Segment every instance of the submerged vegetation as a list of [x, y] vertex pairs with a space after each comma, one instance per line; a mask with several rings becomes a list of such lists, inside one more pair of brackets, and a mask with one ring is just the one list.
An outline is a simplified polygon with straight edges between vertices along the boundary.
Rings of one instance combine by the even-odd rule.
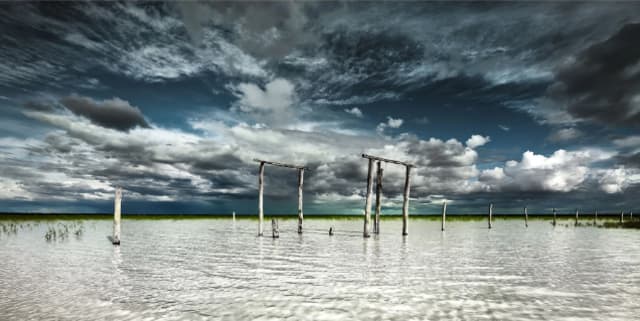
[[27, 222], [29, 223], [17, 222], [13, 221], [5, 222], [0, 221], [0, 236], [5, 235], [15, 235], [19, 232], [18, 231], [26, 229], [30, 230], [34, 227], [38, 226], [40, 224], [36, 222]]
[[[54, 241], [63, 241], [67, 239], [71, 236], [75, 236], [77, 239], [81, 238], [84, 232], [84, 226], [83, 221], [79, 220], [68, 222], [64, 221], [56, 222], [47, 222], [47, 229], [44, 236], [44, 239], [49, 242]], [[23, 220], [15, 220], [3, 221], [0, 215], [0, 237], [5, 236], [13, 236], [18, 234], [18, 232], [26, 230], [30, 231], [40, 226], [40, 221], [34, 221], [26, 222]]]
[[75, 222], [67, 223], [60, 222], [57, 224], [49, 227], [44, 237], [47, 242], [58, 241], [62, 241], [66, 240], [69, 236], [71, 234], [75, 235], [76, 238], [81, 238], [82, 234], [83, 234], [84, 226], [82, 221], [73, 221]]

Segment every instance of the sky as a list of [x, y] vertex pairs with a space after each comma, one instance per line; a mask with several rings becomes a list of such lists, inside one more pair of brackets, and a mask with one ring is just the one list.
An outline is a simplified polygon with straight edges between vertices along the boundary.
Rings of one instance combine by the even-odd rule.
[[[525, 205], [530, 213], [571, 212], [577, 208], [584, 212], [640, 211], [640, 48], [640, 3], [571, 3], [281, 2], [59, 3], [1, 3], [0, 16], [0, 212], [111, 212], [115, 187], [124, 189], [124, 213], [257, 213], [258, 158], [307, 166], [304, 183], [304, 211], [308, 214], [363, 213], [368, 165], [362, 152], [412, 163], [410, 213], [438, 213], [445, 199], [450, 213], [485, 213], [492, 202], [496, 213], [520, 213]], [[297, 213], [297, 172], [293, 169], [268, 166], [265, 171], [265, 213]], [[384, 163], [383, 215], [401, 212], [404, 167]]]

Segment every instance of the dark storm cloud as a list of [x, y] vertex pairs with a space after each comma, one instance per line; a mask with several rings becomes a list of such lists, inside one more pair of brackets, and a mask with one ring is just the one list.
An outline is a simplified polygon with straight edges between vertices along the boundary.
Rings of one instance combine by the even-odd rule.
[[138, 108], [130, 105], [127, 101], [117, 98], [101, 101], [97, 101], [90, 98], [74, 95], [60, 99], [60, 103], [76, 115], [82, 116], [88, 119], [95, 124], [108, 128], [124, 131], [129, 130], [137, 126], [149, 128], [149, 126], [142, 113]]
[[[448, 113], [447, 106], [503, 106], [510, 102], [529, 102], [543, 95], [563, 58], [582, 51], [576, 64], [559, 73], [556, 82], [567, 82], [574, 91], [558, 94], [567, 100], [592, 89], [609, 99], [612, 94], [596, 81], [587, 90], [576, 84], [579, 78], [607, 74], [598, 70], [579, 76], [570, 76], [583, 66], [587, 71], [604, 62], [586, 48], [597, 41], [603, 46], [627, 50], [623, 39], [607, 38], [636, 15], [636, 4], [430, 3], [298, 3], [294, 2], [154, 3], [86, 3], [13, 5], [0, 15], [0, 89], [35, 90], [62, 97], [74, 93], [131, 99], [127, 90], [114, 91], [108, 79], [121, 80], [140, 96], [144, 90], [163, 88], [158, 95], [184, 107], [186, 112], [175, 116], [145, 108], [145, 114], [123, 99], [97, 100], [88, 96], [69, 96], [60, 100], [28, 103], [23, 114], [51, 126], [51, 135], [33, 136], [29, 141], [0, 140], [0, 144], [12, 144], [14, 176], [6, 175], [9, 183], [0, 182], [5, 195], [27, 194], [34, 199], [52, 199], [57, 184], [65, 182], [63, 196], [74, 203], [83, 197], [104, 200], [112, 197], [111, 185], [126, 186], [129, 199], [141, 202], [213, 202], [230, 200], [236, 204], [255, 203], [258, 165], [249, 161], [255, 156], [268, 156], [284, 162], [306, 162], [305, 202], [322, 206], [335, 203], [338, 208], [360, 208], [366, 182], [366, 163], [358, 155], [366, 150], [416, 162], [411, 193], [417, 204], [428, 204], [442, 196], [479, 207], [491, 200], [509, 207], [554, 195], [538, 182], [572, 176], [573, 163], [548, 173], [540, 169], [522, 178], [523, 166], [502, 173], [522, 185], [506, 184], [498, 171], [481, 174], [488, 156], [461, 141], [461, 132], [436, 132], [438, 113]], [[265, 85], [277, 79], [288, 84], [295, 99], [282, 121], [230, 113], [208, 119], [204, 109], [228, 111], [236, 98], [230, 90], [240, 84], [259, 87], [257, 104], [265, 104]], [[433, 102], [427, 109], [434, 114], [421, 137], [414, 137], [411, 118], [417, 107], [406, 115], [397, 115], [393, 104], [384, 110], [368, 103], [402, 99], [406, 102]], [[265, 194], [274, 200], [295, 199], [296, 171], [268, 167]], [[174, 88], [202, 80], [217, 95], [231, 99], [197, 107]], [[580, 203], [580, 197], [602, 197], [596, 176], [571, 184], [557, 197]], [[385, 169], [385, 198], [400, 200], [405, 176], [402, 168], [391, 166]], [[375, 133], [375, 125], [388, 116], [405, 118], [403, 126], [384, 135], [408, 132], [397, 137], [381, 137]], [[364, 117], [344, 123], [344, 107], [359, 107]], [[185, 117], [202, 118], [199, 126], [189, 128]], [[473, 129], [478, 120], [470, 118], [468, 130], [485, 135]], [[584, 175], [591, 175], [593, 169], [586, 163]], [[638, 80], [631, 69], [633, 88]], [[508, 123], [514, 134], [519, 125]], [[533, 140], [513, 149], [529, 147]], [[339, 115], [330, 112], [338, 104]]]
[[[172, 4], [178, 9], [181, 18], [192, 40], [197, 45], [201, 44], [206, 30], [213, 27], [222, 29], [225, 33], [232, 34], [237, 44], [252, 55], [265, 58], [281, 58], [299, 46], [317, 41], [317, 37], [312, 33], [308, 32], [308, 12], [318, 5], [307, 2], [262, 2], [249, 4], [241, 2], [177, 2]], [[269, 41], [270, 38], [277, 38], [279, 41]]]
[[339, 73], [348, 73], [365, 77], [370, 82], [385, 81], [407, 65], [416, 64], [423, 58], [424, 52], [423, 45], [403, 33], [385, 32], [376, 33], [345, 30], [341, 29], [325, 35], [321, 50], [325, 51], [330, 65]]
[[556, 76], [556, 81], [550, 88], [549, 93], [555, 100], [564, 105], [568, 112], [576, 118], [612, 125], [622, 124], [635, 126], [640, 125], [640, 74], [640, 47], [637, 42], [640, 37], [640, 23], [626, 25], [608, 39], [604, 41], [591, 46], [576, 56], [575, 61], [559, 70]]

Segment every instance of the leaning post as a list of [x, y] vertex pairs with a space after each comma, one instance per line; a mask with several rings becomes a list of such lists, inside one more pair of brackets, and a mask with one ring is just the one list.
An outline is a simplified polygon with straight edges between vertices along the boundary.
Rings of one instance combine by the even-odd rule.
[[119, 186], [115, 191], [114, 210], [114, 216], [113, 233], [112, 244], [116, 245], [120, 245], [120, 239], [121, 229], [120, 225], [121, 221], [121, 208], [122, 190]]
[[258, 236], [263, 236], [263, 221], [264, 217], [263, 204], [263, 192], [264, 188], [263, 184], [264, 174], [264, 167], [265, 163], [264, 162], [260, 162], [259, 171], [259, 202], [258, 206], [259, 216], [259, 227]]
[[370, 216], [372, 196], [372, 169], [374, 160], [369, 158], [368, 166], [367, 187], [366, 192], [365, 211], [364, 226], [363, 237], [370, 237], [369, 224], [370, 226]]
[[302, 234], [303, 216], [303, 190], [304, 172], [304, 168], [299, 168], [298, 171], [298, 234]]
[[408, 235], [408, 228], [409, 206], [410, 183], [410, 178], [411, 166], [409, 165], [405, 165], [406, 169], [406, 173], [404, 190], [403, 211], [403, 216], [402, 235], [404, 236]]
[[441, 230], [444, 231], [445, 231], [446, 212], [447, 205], [447, 202], [448, 201], [444, 200], [443, 205], [442, 213]]

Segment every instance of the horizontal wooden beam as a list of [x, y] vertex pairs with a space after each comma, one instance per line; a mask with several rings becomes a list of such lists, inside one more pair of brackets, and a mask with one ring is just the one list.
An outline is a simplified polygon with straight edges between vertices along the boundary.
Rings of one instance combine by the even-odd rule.
[[256, 162], [263, 163], [275, 166], [291, 168], [299, 169], [303, 169], [308, 170], [308, 168], [304, 166], [295, 165], [282, 163], [269, 161], [257, 159], [252, 159]]
[[388, 159], [380, 157], [364, 154], [362, 154], [362, 157], [365, 158], [381, 161], [389, 163], [392, 163], [402, 165], [409, 167], [414, 167], [414, 165], [409, 163], [395, 160]]

